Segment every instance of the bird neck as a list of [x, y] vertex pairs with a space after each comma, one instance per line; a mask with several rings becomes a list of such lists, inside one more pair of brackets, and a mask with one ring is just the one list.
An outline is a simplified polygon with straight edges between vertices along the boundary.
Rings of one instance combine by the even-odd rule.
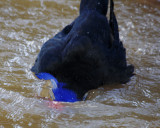
[[55, 99], [54, 98], [55, 101], [66, 102], [75, 102], [80, 100], [77, 98], [77, 94], [73, 91], [61, 86], [62, 87], [59, 87], [55, 89], [53, 87], [52, 91], [54, 95]]
[[50, 80], [52, 84], [52, 91], [54, 95], [55, 98], [54, 101], [67, 102], [75, 102], [80, 100], [78, 99], [77, 96], [76, 92], [70, 89], [67, 89], [67, 84], [62, 82], [58, 82], [56, 78], [50, 74], [48, 73], [40, 73], [35, 75], [40, 79], [45, 80]]

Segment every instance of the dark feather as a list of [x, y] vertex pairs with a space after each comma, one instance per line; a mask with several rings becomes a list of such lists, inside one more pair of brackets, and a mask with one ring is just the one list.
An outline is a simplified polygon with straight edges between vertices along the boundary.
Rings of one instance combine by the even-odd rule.
[[37, 74], [43, 72], [49, 73], [56, 77], [58, 81], [67, 83], [67, 87], [66, 85], [65, 88], [72, 90], [77, 94], [79, 99], [81, 99], [87, 91], [97, 88], [105, 84], [125, 83], [129, 81], [131, 76], [133, 75], [134, 68], [132, 65], [128, 66], [126, 60], [126, 52], [124, 47], [122, 43], [119, 38], [119, 34], [118, 25], [116, 17], [114, 13], [114, 5], [113, 0], [111, 0], [110, 5], [110, 21], [108, 22], [106, 15], [108, 7], [108, 0], [82, 0], [80, 7], [80, 14], [74, 21], [74, 22], [67, 26], [60, 32], [51, 39], [44, 43], [39, 54], [35, 63], [31, 70]]

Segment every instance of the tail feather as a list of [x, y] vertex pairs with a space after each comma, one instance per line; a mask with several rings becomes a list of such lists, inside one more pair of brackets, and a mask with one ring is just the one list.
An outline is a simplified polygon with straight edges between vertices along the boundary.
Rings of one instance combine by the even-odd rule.
[[80, 9], [80, 14], [86, 11], [90, 10], [94, 10], [104, 15], [108, 14], [107, 13], [108, 7], [108, 0], [81, 0]]
[[118, 23], [114, 12], [114, 4], [113, 0], [110, 0], [110, 18], [109, 22], [112, 38], [113, 38], [112, 43], [112, 51], [111, 55], [115, 55], [113, 56], [112, 56], [110, 60], [111, 60], [110, 63], [116, 67], [117, 67], [118, 72], [117, 70], [116, 74], [120, 76], [115, 78], [120, 78], [116, 81], [120, 81], [120, 83], [125, 83], [129, 81], [131, 76], [135, 75], [133, 74], [134, 70], [134, 66], [132, 65], [128, 65], [127, 67], [126, 55], [126, 51], [124, 47], [123, 48], [123, 44], [120, 40], [119, 35]]
[[110, 18], [109, 22], [111, 30], [111, 34], [112, 34], [115, 41], [116, 42], [120, 43], [119, 34], [118, 24], [114, 11], [114, 4], [113, 0], [110, 0]]

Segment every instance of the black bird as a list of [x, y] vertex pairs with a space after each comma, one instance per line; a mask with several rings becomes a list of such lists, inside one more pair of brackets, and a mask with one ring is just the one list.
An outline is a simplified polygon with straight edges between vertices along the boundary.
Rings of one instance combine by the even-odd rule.
[[[39, 77], [37, 78], [43, 79], [38, 75], [41, 73], [48, 73], [55, 77], [59, 81], [65, 83], [65, 86], [59, 87], [62, 89], [66, 89], [76, 94], [75, 96], [77, 100], [82, 100], [85, 93], [92, 89], [95, 89], [105, 84], [114, 84], [118, 83], [123, 84], [127, 83], [130, 79], [131, 76], [133, 76], [134, 68], [132, 65], [127, 65], [126, 58], [126, 51], [122, 43], [119, 38], [119, 34], [118, 25], [114, 11], [114, 5], [113, 0], [110, 0], [110, 15], [109, 22], [106, 16], [108, 8], [108, 0], [81, 0], [80, 9], [80, 14], [72, 23], [68, 25], [51, 39], [44, 43], [34, 65], [31, 70]], [[58, 101], [65, 101], [63, 98]], [[59, 93], [62, 95], [64, 93]]]

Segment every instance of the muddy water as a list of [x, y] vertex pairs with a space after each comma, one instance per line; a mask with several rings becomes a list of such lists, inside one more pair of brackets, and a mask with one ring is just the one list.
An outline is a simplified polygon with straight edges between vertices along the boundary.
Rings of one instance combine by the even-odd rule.
[[30, 71], [30, 69], [34, 62], [35, 58], [39, 51], [43, 43], [54, 35], [66, 25], [72, 22], [72, 21], [78, 14], [79, 0], [0, 0], [0, 81], [0, 128], [6, 127], [8, 128], [13, 127], [17, 128], [26, 127], [43, 127], [48, 128], [52, 127], [56, 128], [61, 127], [82, 128], [86, 127], [91, 128], [121, 127], [142, 128], [160, 128], [160, 31], [160, 4], [159, 0], [135, 0], [134, 2], [123, 0], [116, 0], [116, 13], [119, 23], [120, 37], [123, 42], [127, 50], [127, 58], [129, 62], [135, 65], [135, 75], [130, 82], [125, 85], [116, 85], [113, 87], [107, 86], [91, 91], [87, 101], [70, 104], [61, 104], [64, 106], [60, 109], [50, 108], [46, 100], [36, 97], [43, 95], [41, 94], [48, 96], [44, 86], [44, 82], [36, 79]]

